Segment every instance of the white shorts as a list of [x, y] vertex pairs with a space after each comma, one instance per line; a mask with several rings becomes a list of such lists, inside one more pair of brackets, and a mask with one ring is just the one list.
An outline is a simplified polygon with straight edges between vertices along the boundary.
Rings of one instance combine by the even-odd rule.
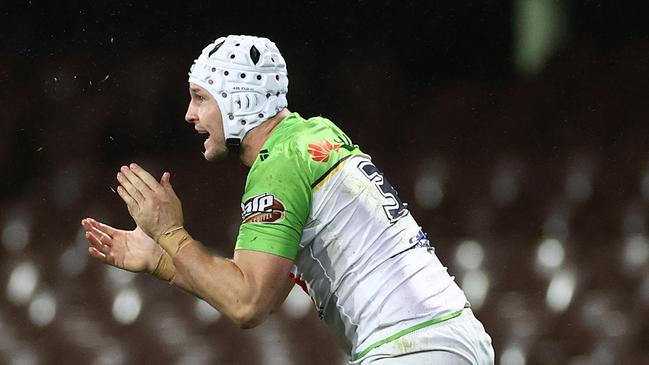
[[491, 338], [486, 332], [482, 324], [474, 315], [470, 308], [465, 308], [460, 316], [448, 320], [410, 333], [375, 348], [364, 357], [349, 363], [361, 365], [400, 365], [419, 364], [462, 365], [492, 365], [495, 361]]

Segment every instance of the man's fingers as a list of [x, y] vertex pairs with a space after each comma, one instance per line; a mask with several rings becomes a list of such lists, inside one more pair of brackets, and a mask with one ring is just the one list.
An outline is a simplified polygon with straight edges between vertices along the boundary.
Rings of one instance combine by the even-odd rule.
[[[148, 189], [144, 185], [135, 175], [131, 173], [117, 172], [117, 179], [120, 184], [137, 203], [140, 204], [146, 199], [144, 195]], [[132, 175], [132, 179], [128, 178], [127, 174]], [[137, 185], [130, 180], [137, 181]], [[147, 190], [141, 190], [145, 188]]]
[[120, 173], [146, 198], [152, 190], [142, 179], [129, 168], [126, 166], [122, 166], [120, 169]]
[[97, 221], [93, 219], [90, 219], [89, 222], [91, 226], [102, 232], [106, 234], [110, 237], [113, 238], [118, 232], [118, 230], [113, 227], [103, 223]]
[[97, 235], [91, 232], [86, 232], [85, 235], [86, 238], [95, 249], [104, 254], [106, 254], [110, 251], [110, 247], [102, 242], [101, 238], [97, 236]]
[[91, 221], [93, 221], [89, 218], [86, 218], [81, 221], [81, 225], [82, 225], [84, 229], [89, 230], [92, 228], [92, 224]]
[[169, 172], [165, 172], [162, 177], [161, 180], [161, 184], [166, 191], [172, 196], [177, 198], [177, 195], [176, 195], [170, 182], [170, 174]]
[[113, 266], [115, 266], [114, 259], [109, 255], [104, 254], [99, 251], [95, 248], [93, 247], [89, 247], [88, 251], [91, 256], [101, 261], [106, 264]]
[[95, 237], [99, 238], [103, 236], [105, 236], [109, 244], [112, 237], [107, 233], [104, 232], [100, 230], [96, 227], [94, 226], [91, 219], [85, 219], [83, 220], [82, 221], [82, 225], [86, 231], [86, 234], [93, 232], [95, 233]]
[[150, 174], [145, 170], [135, 163], [131, 163], [129, 166], [130, 171], [132, 171], [143, 183], [147, 185], [147, 187], [154, 191], [160, 188], [160, 185], [156, 179]]
[[105, 263], [107, 262], [107, 256], [99, 251], [94, 247], [89, 247], [88, 249], [88, 253], [93, 257]]
[[118, 186], [117, 188], [117, 192], [118, 194], [126, 204], [129, 209], [129, 212], [134, 212], [134, 208], [135, 210], [138, 206], [138, 203], [134, 200], [122, 186]]
[[100, 230], [95, 227], [92, 227], [88, 232], [93, 234], [101, 243], [107, 246], [112, 246], [112, 237], [110, 236], [106, 233]]

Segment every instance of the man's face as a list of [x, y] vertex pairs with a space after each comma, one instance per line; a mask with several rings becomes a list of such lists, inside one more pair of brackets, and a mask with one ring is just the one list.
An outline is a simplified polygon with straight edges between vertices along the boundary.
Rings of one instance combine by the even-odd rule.
[[189, 89], [191, 98], [185, 118], [187, 122], [194, 125], [194, 129], [200, 134], [206, 134], [207, 138], [204, 143], [204, 156], [206, 160], [211, 161], [217, 160], [227, 156], [227, 149], [225, 142], [221, 112], [216, 101], [209, 92], [200, 86], [194, 83], [189, 83]]

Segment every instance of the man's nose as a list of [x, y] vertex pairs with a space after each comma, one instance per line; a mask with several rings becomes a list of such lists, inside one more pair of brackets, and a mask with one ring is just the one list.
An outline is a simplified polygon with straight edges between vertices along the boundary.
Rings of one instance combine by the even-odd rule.
[[190, 106], [189, 104], [185, 117], [186, 122], [193, 124], [197, 122], [198, 120], [198, 116], [191, 104], [190, 102]]

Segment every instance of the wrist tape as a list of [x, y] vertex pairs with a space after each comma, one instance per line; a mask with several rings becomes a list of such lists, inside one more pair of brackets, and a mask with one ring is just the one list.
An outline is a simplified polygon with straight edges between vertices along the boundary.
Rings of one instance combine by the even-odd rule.
[[166, 251], [163, 250], [159, 259], [156, 267], [152, 273], [152, 275], [161, 279], [165, 281], [172, 282], [175, 275], [175, 267], [172, 258], [168, 255]]
[[164, 233], [158, 238], [157, 242], [166, 252], [172, 260], [177, 254], [181, 248], [190, 243], [193, 239], [186, 230], [182, 227], [178, 227], [170, 230]]

